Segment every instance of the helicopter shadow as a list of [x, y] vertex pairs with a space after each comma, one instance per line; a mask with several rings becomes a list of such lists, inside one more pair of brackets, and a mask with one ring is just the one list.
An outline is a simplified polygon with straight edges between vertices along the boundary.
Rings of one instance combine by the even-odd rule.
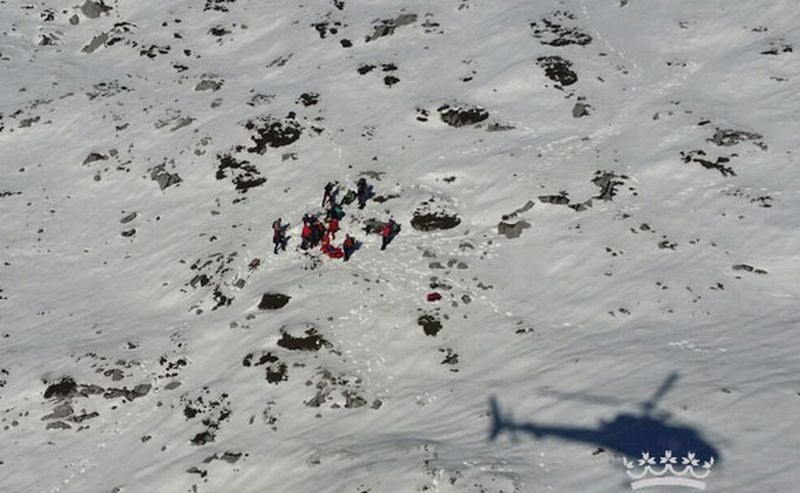
[[657, 403], [674, 385], [678, 377], [677, 373], [671, 373], [651, 397], [640, 405], [641, 413], [620, 413], [608, 421], [603, 420], [594, 428], [563, 425], [554, 425], [532, 422], [516, 422], [509, 413], [503, 413], [496, 398], [490, 397], [491, 425], [489, 439], [494, 442], [503, 432], [510, 434], [512, 441], [517, 441], [517, 433], [526, 433], [537, 439], [552, 438], [588, 444], [635, 459], [642, 457], [642, 453], [649, 453], [651, 457], [658, 457], [670, 450], [680, 465], [681, 459], [691, 453], [700, 461], [712, 459], [716, 462], [721, 462], [721, 453], [698, 429], [671, 421], [671, 416], [668, 412], [655, 410]]

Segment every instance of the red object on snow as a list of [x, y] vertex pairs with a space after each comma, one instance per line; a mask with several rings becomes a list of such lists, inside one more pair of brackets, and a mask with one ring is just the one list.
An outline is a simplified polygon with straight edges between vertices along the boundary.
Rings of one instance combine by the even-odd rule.
[[441, 299], [441, 295], [437, 292], [432, 292], [427, 294], [427, 301], [432, 302], [437, 301]]

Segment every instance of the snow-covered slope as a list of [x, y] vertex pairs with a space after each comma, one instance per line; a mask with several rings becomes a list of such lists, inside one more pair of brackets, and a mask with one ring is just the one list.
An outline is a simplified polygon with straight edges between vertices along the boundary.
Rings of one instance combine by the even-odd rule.
[[[796, 169], [800, 67], [795, 49], [800, 12], [793, 1], [445, 0], [438, 2], [196, 0], [36, 1], [0, 0], [0, 482], [2, 492], [207, 492], [622, 491], [630, 488], [621, 456], [664, 453], [648, 434], [669, 433], [684, 440], [677, 446], [716, 458], [707, 491], [792, 491], [796, 484], [799, 413], [800, 175]], [[320, 212], [323, 185], [332, 180], [348, 187], [365, 176], [377, 194], [363, 210], [348, 205], [341, 229], [364, 243], [347, 263], [298, 250], [302, 214]], [[385, 251], [364, 226], [392, 216], [403, 228]], [[278, 216], [291, 223], [288, 252], [273, 256], [270, 225]]]

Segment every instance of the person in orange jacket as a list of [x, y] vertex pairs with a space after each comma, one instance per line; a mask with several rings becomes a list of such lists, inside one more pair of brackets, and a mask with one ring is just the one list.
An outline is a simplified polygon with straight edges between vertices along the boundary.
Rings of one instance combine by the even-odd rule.
[[396, 233], [397, 224], [391, 217], [384, 225], [381, 232], [382, 238], [382, 243], [381, 250], [385, 250], [387, 245], [392, 241]]
[[304, 225], [303, 226], [301, 235], [302, 241], [301, 248], [304, 250], [308, 249], [312, 242], [312, 232], [311, 227], [308, 221], [304, 221]]

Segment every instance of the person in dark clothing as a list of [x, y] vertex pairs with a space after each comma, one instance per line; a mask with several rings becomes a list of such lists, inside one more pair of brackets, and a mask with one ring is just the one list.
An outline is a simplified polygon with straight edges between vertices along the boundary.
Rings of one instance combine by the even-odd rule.
[[355, 250], [356, 248], [356, 243], [354, 238], [348, 234], [347, 234], [345, 239], [343, 243], [343, 250], [344, 256], [343, 261], [347, 261]]
[[312, 228], [312, 247], [316, 247], [320, 242], [326, 234], [326, 229], [325, 225], [321, 222], [315, 219]]
[[273, 232], [274, 254], [278, 254], [280, 249], [281, 250], [285, 251], [287, 246], [288, 240], [286, 236], [286, 231], [289, 226], [288, 224], [284, 225], [281, 218], [279, 218], [272, 224]]
[[369, 197], [369, 187], [365, 179], [363, 177], [358, 180], [357, 185], [356, 197], [357, 197], [359, 210], [364, 208]]
[[397, 228], [397, 224], [394, 220], [390, 218], [384, 225], [381, 231], [382, 241], [381, 250], [385, 250], [388, 245], [393, 239], [396, 233]]
[[336, 196], [338, 193], [338, 188], [334, 188], [335, 184], [329, 181], [324, 188], [324, 193], [322, 203], [322, 207], [325, 207], [329, 201], [331, 205], [335, 205]]

